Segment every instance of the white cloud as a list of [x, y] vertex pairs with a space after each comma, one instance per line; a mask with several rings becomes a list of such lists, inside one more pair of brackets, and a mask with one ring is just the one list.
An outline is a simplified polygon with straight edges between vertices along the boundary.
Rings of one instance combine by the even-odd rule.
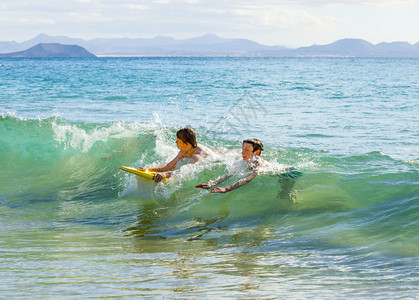
[[[281, 4], [286, 5], [314, 6], [318, 7], [325, 6], [333, 6], [356, 5], [375, 5], [379, 6], [388, 5], [411, 4], [414, 4], [418, 2], [417, 0], [342, 0], [338, 1], [330, 0], [288, 0], [286, 1], [281, 1]], [[275, 1], [263, 1], [266, 2], [277, 2]]]
[[140, 10], [144, 10], [149, 9], [149, 6], [148, 5], [134, 4], [124, 4], [123, 6], [129, 9]]
[[257, 26], [261, 25], [270, 27], [272, 26], [284, 29], [294, 29], [307, 26], [327, 26], [336, 21], [336, 18], [329, 16], [319, 17], [312, 15], [301, 9], [293, 9], [287, 8], [281, 5], [269, 5], [263, 7], [259, 5], [249, 5], [233, 11], [239, 15], [247, 16], [252, 25]]
[[44, 24], [51, 25], [56, 24], [56, 21], [52, 19], [40, 18], [34, 18], [34, 19], [22, 17], [23, 18], [19, 18], [18, 21], [23, 24], [33, 25], [36, 24]]
[[151, 2], [159, 4], [167, 4], [173, 1], [169, 0], [154, 0]]
[[114, 18], [102, 15], [101, 13], [95, 12], [87, 12], [83, 13], [75, 12], [69, 12], [68, 15], [69, 16], [71, 21], [80, 23], [83, 22], [87, 23], [87, 22], [91, 23], [104, 22], [113, 22]]
[[20, 23], [24, 23], [25, 24], [26, 23], [27, 24], [31, 23], [31, 20], [27, 18], [22, 18], [24, 17], [18, 19]]
[[50, 19], [40, 18], [38, 18], [34, 20], [34, 23], [37, 24], [52, 24], [50, 25], [56, 24], [56, 20]]

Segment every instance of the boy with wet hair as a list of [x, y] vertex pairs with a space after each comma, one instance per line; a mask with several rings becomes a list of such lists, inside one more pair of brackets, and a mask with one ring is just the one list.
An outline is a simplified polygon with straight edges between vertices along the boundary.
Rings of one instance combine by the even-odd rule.
[[155, 174], [153, 178], [155, 182], [159, 182], [166, 178], [171, 177], [174, 169], [176, 168], [177, 164], [182, 164], [182, 165], [190, 163], [193, 164], [199, 162], [209, 155], [211, 154], [211, 150], [205, 146], [201, 145], [197, 143], [196, 134], [195, 130], [189, 127], [186, 127], [179, 130], [176, 135], [177, 137], [176, 143], [179, 150], [180, 150], [177, 156], [173, 160], [166, 164], [159, 166], [150, 168], [146, 168], [140, 167], [137, 169], [143, 171], [147, 169], [154, 172], [160, 172]]
[[185, 127], [177, 131], [176, 136], [180, 139], [185, 143], [187, 143], [191, 144], [193, 148], [195, 148], [197, 147], [197, 143], [196, 134], [195, 130], [189, 127]]
[[[263, 150], [263, 145], [261, 141], [257, 139], [247, 139], [243, 141], [242, 148], [242, 155], [243, 161], [247, 161], [248, 165], [252, 170], [250, 174], [234, 183], [226, 187], [216, 187], [209, 192], [214, 193], [224, 193], [229, 192], [249, 183], [251, 181], [257, 176], [261, 168], [268, 166], [268, 163], [260, 157], [261, 153]], [[227, 175], [207, 184], [200, 184], [196, 186], [196, 188], [209, 189], [213, 188], [216, 185], [226, 180], [232, 176], [232, 174], [227, 174]]]

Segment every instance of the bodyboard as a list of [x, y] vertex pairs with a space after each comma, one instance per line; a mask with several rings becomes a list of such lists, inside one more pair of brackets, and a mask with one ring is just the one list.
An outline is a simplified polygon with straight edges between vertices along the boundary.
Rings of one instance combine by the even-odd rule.
[[[124, 171], [129, 173], [134, 174], [141, 177], [149, 180], [154, 181], [153, 178], [156, 173], [158, 173], [159, 172], [144, 171], [138, 170], [134, 168], [123, 166], [121, 166], [120, 169]], [[162, 180], [163, 182], [167, 180], [167, 178], [165, 178]]]

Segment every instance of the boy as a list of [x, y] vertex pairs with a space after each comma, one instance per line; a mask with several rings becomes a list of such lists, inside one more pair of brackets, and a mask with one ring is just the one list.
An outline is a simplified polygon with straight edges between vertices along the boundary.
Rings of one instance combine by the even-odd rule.
[[143, 171], [147, 169], [154, 172], [161, 172], [153, 176], [154, 182], [161, 182], [165, 178], [170, 178], [177, 164], [181, 164], [183, 165], [189, 163], [193, 164], [199, 162], [209, 155], [211, 154], [211, 150], [203, 145], [197, 144], [196, 133], [193, 129], [189, 127], [185, 127], [176, 132], [177, 138], [176, 142], [177, 146], [180, 150], [178, 154], [173, 160], [166, 164], [159, 166], [151, 168], [144, 168], [140, 167], [137, 169]]
[[[243, 161], [247, 161], [248, 165], [252, 170], [250, 174], [229, 186], [225, 187], [219, 187], [215, 188], [210, 191], [212, 193], [225, 193], [236, 189], [248, 183], [256, 177], [259, 172], [260, 168], [268, 167], [268, 163], [260, 157], [261, 151], [263, 151], [263, 145], [260, 140], [256, 139], [247, 139], [243, 141], [242, 148], [242, 155]], [[225, 176], [220, 178], [219, 178], [213, 182], [206, 184], [200, 184], [196, 186], [196, 188], [211, 189], [216, 185], [224, 181], [232, 176], [232, 173]]]

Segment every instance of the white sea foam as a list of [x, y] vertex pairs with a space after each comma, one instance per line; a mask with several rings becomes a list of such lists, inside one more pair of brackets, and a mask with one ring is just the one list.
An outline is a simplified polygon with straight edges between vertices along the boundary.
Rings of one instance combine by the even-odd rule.
[[2, 118], [10, 117], [18, 119], [22, 121], [24, 120], [26, 120], [22, 118], [17, 116], [17, 111], [15, 110], [11, 110], [3, 111], [2, 109], [1, 114]]
[[110, 138], [114, 138], [119, 139], [124, 138], [135, 137], [139, 132], [143, 131], [149, 126], [144, 126], [138, 123], [132, 123], [114, 122], [106, 127], [97, 125], [97, 127], [89, 131], [82, 128], [76, 124], [59, 124], [53, 121], [52, 126], [55, 140], [60, 143], [64, 144], [65, 148], [78, 148], [85, 154], [95, 143], [100, 141], [105, 142]]

